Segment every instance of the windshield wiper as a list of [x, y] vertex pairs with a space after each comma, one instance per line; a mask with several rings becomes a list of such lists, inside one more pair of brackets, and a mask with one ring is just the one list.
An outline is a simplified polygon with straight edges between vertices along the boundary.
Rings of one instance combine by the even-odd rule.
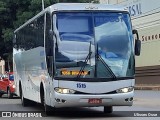
[[99, 55], [98, 50], [98, 43], [97, 46], [97, 56], [98, 60], [100, 60], [105, 67], [105, 69], [106, 67], [112, 77], [115, 79], [117, 79], [116, 75], [115, 75], [111, 69], [101, 56]]
[[91, 49], [91, 43], [90, 41], [89, 52], [86, 58], [85, 59], [84, 63], [86, 64], [83, 64], [83, 65], [80, 70], [77, 76], [77, 78], [80, 78], [81, 74], [82, 76], [83, 71], [86, 66], [88, 61], [91, 57], [92, 52]]

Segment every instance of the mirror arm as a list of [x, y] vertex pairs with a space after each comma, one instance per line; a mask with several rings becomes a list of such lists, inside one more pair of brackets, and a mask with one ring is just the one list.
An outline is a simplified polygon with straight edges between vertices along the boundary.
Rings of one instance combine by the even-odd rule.
[[139, 39], [138, 31], [134, 29], [132, 32], [134, 34], [136, 34], [137, 38], [136, 40], [140, 40]]

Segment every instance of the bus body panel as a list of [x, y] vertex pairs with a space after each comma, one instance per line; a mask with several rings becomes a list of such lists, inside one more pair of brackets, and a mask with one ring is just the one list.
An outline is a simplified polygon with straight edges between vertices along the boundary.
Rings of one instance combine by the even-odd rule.
[[[39, 96], [40, 96], [39, 91], [40, 93], [40, 83], [43, 79], [43, 76], [46, 75], [45, 65], [44, 48], [45, 47], [39, 47], [34, 49], [22, 52], [16, 53], [14, 56], [14, 61], [17, 66], [16, 65], [16, 70], [19, 77], [18, 79], [21, 80], [22, 90], [23, 88], [23, 94], [25, 98], [32, 99], [36, 100], [38, 102], [40, 101]], [[32, 56], [33, 57], [34, 55], [34, 60], [33, 60]], [[31, 92], [32, 90], [32, 95], [29, 94], [31, 94], [30, 90]]]
[[95, 94], [99, 94], [111, 92], [116, 90], [119, 89], [127, 87], [132, 86], [132, 82], [135, 80], [133, 79], [129, 80], [125, 80], [109, 81], [108, 83], [106, 79], [106, 82], [87, 82], [71, 81], [61, 81], [60, 79], [59, 84], [59, 86], [57, 87], [62, 88], [67, 88], [82, 92], [86, 93]]
[[[133, 101], [126, 101], [126, 99], [132, 99], [134, 96], [134, 91], [126, 93], [109, 93], [119, 89], [127, 87], [132, 86], [134, 85], [135, 79], [129, 79], [131, 80], [127, 80], [108, 82], [87, 82], [69, 81], [59, 81], [59, 82], [58, 86], [53, 86], [55, 87], [72, 89], [76, 91], [82, 92], [83, 93], [75, 94], [61, 94], [56, 92], [54, 93], [54, 97], [55, 99], [53, 99], [51, 105], [55, 104], [54, 105], [53, 107], [58, 107], [56, 108], [63, 107], [84, 107], [91, 106], [89, 107], [102, 106], [131, 106], [133, 103]], [[102, 99], [102, 103], [100, 104], [92, 104], [88, 103], [88, 100], [93, 98], [94, 99]], [[77, 84], [85, 85], [87, 87], [83, 88], [77, 88]], [[56, 102], [56, 99], [61, 99], [60, 100], [60, 101], [65, 100], [65, 102]], [[56, 79], [55, 81], [57, 81]]]
[[[112, 94], [105, 94], [95, 95], [97, 94], [89, 95], [70, 95], [60, 94], [56, 93], [55, 95], [55, 99], [60, 99], [60, 101], [64, 100], [66, 102], [62, 103], [64, 102], [56, 102], [54, 107], [58, 108], [63, 107], [89, 107], [106, 106], [132, 106], [133, 103], [134, 91], [128, 93]], [[89, 99], [101, 99], [102, 101], [102, 103], [98, 104], [91, 104], [89, 103]], [[128, 100], [130, 101], [125, 101]], [[131, 98], [131, 102], [130, 100]]]

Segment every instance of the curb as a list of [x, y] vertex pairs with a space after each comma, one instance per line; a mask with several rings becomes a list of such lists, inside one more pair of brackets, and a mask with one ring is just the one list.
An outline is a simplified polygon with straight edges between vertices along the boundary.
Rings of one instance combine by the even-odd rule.
[[135, 86], [135, 90], [151, 90], [160, 91], [160, 86]]

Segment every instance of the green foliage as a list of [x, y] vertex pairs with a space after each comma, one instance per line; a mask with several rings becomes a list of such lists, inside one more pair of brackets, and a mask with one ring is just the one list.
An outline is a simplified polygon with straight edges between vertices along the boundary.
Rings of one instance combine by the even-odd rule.
[[10, 42], [11, 38], [12, 40], [13, 32], [11, 28], [6, 28], [8, 29], [3, 29], [2, 34], [3, 32], [3, 38], [5, 43]]
[[18, 11], [16, 15], [17, 16], [17, 20], [15, 21], [14, 22], [14, 28], [17, 28], [24, 23], [33, 16], [33, 13], [32, 12], [24, 11], [26, 12]]
[[4, 12], [6, 9], [6, 4], [2, 1], [0, 1], [0, 13]]

